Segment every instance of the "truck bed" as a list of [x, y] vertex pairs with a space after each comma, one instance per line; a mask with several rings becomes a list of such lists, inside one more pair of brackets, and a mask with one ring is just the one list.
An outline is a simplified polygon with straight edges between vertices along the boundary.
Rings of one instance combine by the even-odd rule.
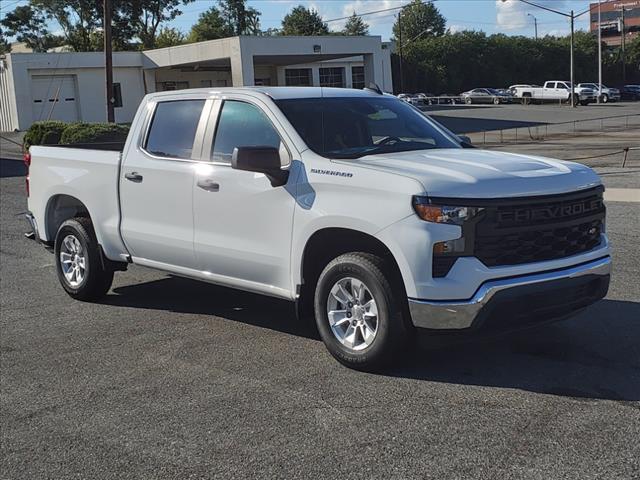
[[30, 195], [28, 199], [29, 210], [34, 213], [40, 240], [50, 243], [54, 240], [59, 223], [51, 212], [58, 212], [84, 205], [91, 214], [98, 240], [108, 258], [119, 259], [126, 250], [119, 235], [118, 228], [120, 213], [118, 192], [121, 152], [112, 144], [91, 144], [91, 148], [87, 145], [69, 147], [63, 146], [34, 146], [30, 148], [31, 162], [29, 173]]

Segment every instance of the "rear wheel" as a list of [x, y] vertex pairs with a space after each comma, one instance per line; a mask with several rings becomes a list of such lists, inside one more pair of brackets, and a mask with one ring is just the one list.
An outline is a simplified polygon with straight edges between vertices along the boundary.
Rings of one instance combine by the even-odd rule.
[[602, 102], [604, 103], [608, 103], [609, 99], [608, 95], [606, 94], [602, 94], [601, 99]]
[[88, 218], [78, 217], [64, 222], [59, 228], [55, 241], [55, 254], [57, 275], [64, 290], [72, 297], [79, 300], [88, 301], [96, 300], [104, 296], [111, 286], [114, 273], [113, 269], [106, 267], [102, 257], [102, 253], [95, 236], [91, 222]]
[[403, 316], [402, 295], [398, 286], [393, 284], [393, 275], [383, 259], [369, 253], [354, 252], [341, 255], [330, 262], [321, 273], [316, 286], [314, 305], [316, 321], [320, 335], [330, 353], [339, 361], [349, 367], [364, 370], [372, 370], [391, 363], [395, 358], [401, 346], [406, 343], [408, 336], [408, 327]]
[[529, 105], [532, 103], [532, 99], [530, 95], [524, 95], [521, 101], [523, 105]]
[[500, 99], [499, 97], [495, 97], [493, 100], [493, 102], [495, 105], [499, 105], [500, 103]]
[[472, 99], [470, 97], [466, 97], [465, 99], [465, 103], [470, 105], [471, 103], [472, 105]]

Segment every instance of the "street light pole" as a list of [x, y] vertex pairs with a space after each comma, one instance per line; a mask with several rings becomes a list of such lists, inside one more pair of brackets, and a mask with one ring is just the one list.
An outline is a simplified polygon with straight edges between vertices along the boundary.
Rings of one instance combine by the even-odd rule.
[[[572, 107], [576, 107], [574, 95], [575, 91], [574, 82], [574, 23], [575, 19], [590, 11], [589, 9], [575, 15], [573, 10], [569, 13], [564, 12], [541, 5], [535, 3], [529, 0], [518, 0], [521, 2], [534, 7], [570, 18], [571, 23], [570, 60], [571, 91], [570, 100]], [[502, 2], [506, 2], [508, 0], [501, 0]]]
[[402, 37], [402, 22], [401, 18], [402, 12], [401, 8], [398, 13], [398, 26], [399, 58], [399, 73], [400, 93], [404, 93], [403, 84], [403, 55], [402, 42], [403, 44]]
[[535, 39], [537, 42], [538, 38], [537, 19], [535, 16], [530, 13], [527, 13], [527, 15], [532, 17], [534, 22], [534, 31]]
[[570, 72], [571, 94], [571, 106], [576, 108], [575, 96], [574, 73], [574, 16], [574, 12], [575, 11], [571, 10], [570, 21], [571, 25], [570, 46]]
[[602, 49], [601, 26], [601, 0], [598, 0], [598, 83], [599, 87], [598, 94], [597, 103], [600, 103], [602, 98]]

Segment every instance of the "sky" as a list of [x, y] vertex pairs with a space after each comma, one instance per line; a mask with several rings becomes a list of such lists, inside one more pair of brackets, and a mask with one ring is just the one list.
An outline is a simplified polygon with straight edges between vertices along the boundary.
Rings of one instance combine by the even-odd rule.
[[[534, 15], [537, 20], [539, 36], [549, 35], [565, 35], [569, 33], [569, 19], [553, 13], [527, 5], [519, 0], [435, 0], [436, 6], [444, 16], [451, 31], [470, 30], [480, 30], [489, 33], [503, 33], [509, 35], [517, 35], [534, 36]], [[361, 14], [402, 6], [410, 0], [249, 0], [248, 4], [261, 12], [261, 28], [280, 28], [282, 19], [294, 6], [301, 5], [316, 9], [332, 30], [339, 30], [344, 24], [344, 20], [332, 20], [350, 15], [354, 12]], [[198, 0], [182, 7], [183, 14], [167, 25], [174, 27], [186, 33], [192, 24], [196, 22], [199, 14], [217, 3], [213, 0]], [[386, 41], [392, 34], [392, 27], [397, 14], [397, 10], [362, 17], [370, 26], [370, 35], [379, 35]], [[532, 0], [536, 3], [568, 13], [573, 10], [577, 13], [589, 8], [589, 0]], [[0, 18], [17, 6], [27, 4], [28, 0], [0, 0]], [[575, 29], [589, 30], [588, 13], [576, 20]], [[55, 32], [59, 27], [51, 24], [50, 29]]]

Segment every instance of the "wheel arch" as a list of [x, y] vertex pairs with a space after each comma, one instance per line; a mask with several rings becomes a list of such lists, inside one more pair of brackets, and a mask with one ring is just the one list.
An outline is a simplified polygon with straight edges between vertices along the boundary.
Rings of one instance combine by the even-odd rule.
[[88, 209], [84, 203], [74, 196], [66, 194], [54, 194], [48, 201], [45, 210], [45, 234], [48, 241], [54, 241], [57, 232], [61, 224], [67, 220], [79, 216], [88, 217], [91, 221], [91, 217]]
[[356, 251], [374, 254], [386, 259], [393, 275], [391, 280], [402, 288], [402, 294], [406, 296], [403, 278], [398, 264], [391, 250], [384, 242], [372, 235], [358, 230], [341, 227], [325, 227], [314, 232], [308, 239], [304, 247], [300, 263], [298, 294], [304, 309], [313, 303], [312, 299], [315, 285], [320, 274], [326, 265], [333, 259], [342, 254]]

